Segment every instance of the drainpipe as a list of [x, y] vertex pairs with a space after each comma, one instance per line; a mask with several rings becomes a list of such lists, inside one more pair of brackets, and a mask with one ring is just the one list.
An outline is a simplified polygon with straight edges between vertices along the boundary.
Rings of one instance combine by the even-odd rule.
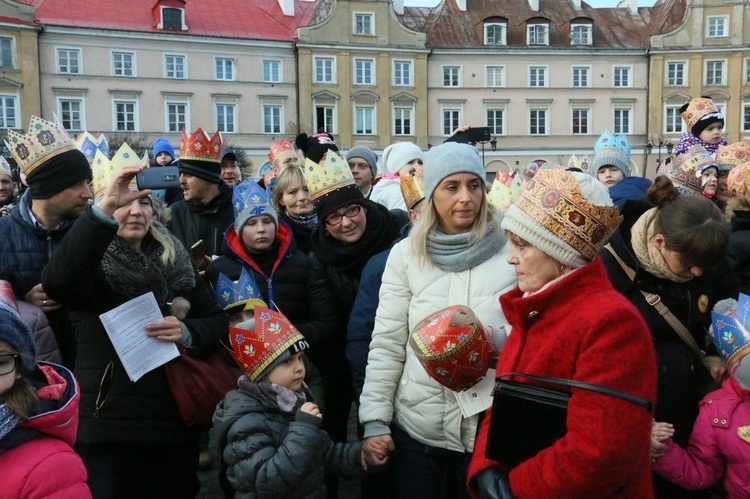
[[297, 43], [295, 40], [293, 43], [294, 56], [295, 64], [295, 84], [297, 96], [296, 101], [296, 118], [297, 116], [296, 125], [297, 129], [295, 135], [299, 135], [301, 133], [300, 120], [300, 98], [299, 69], [299, 57]]

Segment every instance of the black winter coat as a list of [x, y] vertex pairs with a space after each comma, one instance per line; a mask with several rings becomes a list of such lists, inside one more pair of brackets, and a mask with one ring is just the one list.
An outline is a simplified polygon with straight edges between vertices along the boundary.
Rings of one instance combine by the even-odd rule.
[[[94, 215], [90, 206], [73, 226], [46, 268], [42, 280], [44, 287], [53, 298], [72, 310], [71, 317], [77, 341], [78, 355], [75, 371], [81, 390], [80, 416], [77, 442], [85, 444], [131, 444], [149, 446], [181, 443], [185, 437], [186, 430], [179, 416], [163, 367], [151, 371], [135, 382], [131, 382], [118, 357], [98, 316], [137, 296], [126, 296], [109, 285], [100, 263], [104, 254], [117, 232], [117, 225], [103, 222]], [[196, 277], [196, 286], [187, 294], [181, 295], [191, 303], [190, 313], [183, 321], [192, 333], [193, 345], [189, 352], [199, 357], [218, 351], [221, 341], [227, 342], [227, 319], [213, 297], [208, 286]]]
[[291, 220], [286, 213], [279, 213], [279, 221], [283, 222], [288, 225], [292, 232], [295, 241], [297, 245], [297, 249], [307, 255], [310, 251], [311, 242], [310, 242], [313, 229], [298, 224]]
[[220, 194], [208, 203], [204, 204], [194, 200], [187, 201], [183, 199], [171, 206], [171, 220], [167, 226], [188, 250], [201, 239], [206, 256], [220, 255], [223, 236], [228, 227], [234, 223], [234, 217], [232, 205], [232, 189], [221, 181], [220, 188]]
[[731, 232], [727, 254], [727, 257], [733, 270], [740, 281], [740, 291], [745, 294], [750, 294], [750, 212], [737, 210], [731, 222]]

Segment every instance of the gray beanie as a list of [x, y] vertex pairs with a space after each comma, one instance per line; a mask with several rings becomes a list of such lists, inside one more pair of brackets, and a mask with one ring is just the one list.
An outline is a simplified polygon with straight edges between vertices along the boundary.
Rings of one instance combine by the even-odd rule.
[[616, 167], [622, 171], [624, 177], [630, 177], [630, 147], [627, 135], [620, 135], [616, 136], [609, 131], [605, 131], [598, 139], [594, 147], [595, 153], [592, 168], [592, 175], [597, 176], [600, 168], [607, 166], [612, 166]]
[[355, 157], [360, 157], [364, 159], [368, 164], [372, 173], [373, 179], [377, 174], [377, 157], [375, 153], [369, 148], [364, 146], [357, 146], [348, 150], [345, 156], [345, 158], [347, 161]]
[[401, 168], [412, 161], [416, 159], [424, 160], [424, 155], [421, 150], [416, 144], [409, 142], [399, 142], [386, 147], [382, 156], [382, 165], [387, 172], [394, 173], [398, 173]]
[[440, 182], [448, 176], [458, 173], [471, 173], [477, 175], [486, 189], [486, 173], [481, 161], [478, 150], [473, 146], [466, 144], [454, 142], [447, 142], [430, 149], [425, 155], [424, 164], [424, 194], [427, 201], [431, 200], [434, 191]]

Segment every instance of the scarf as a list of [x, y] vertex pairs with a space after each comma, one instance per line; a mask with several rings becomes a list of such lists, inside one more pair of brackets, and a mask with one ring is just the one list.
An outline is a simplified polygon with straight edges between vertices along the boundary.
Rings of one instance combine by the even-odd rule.
[[450, 235], [438, 230], [429, 235], [426, 242], [426, 250], [434, 264], [440, 269], [447, 272], [460, 272], [474, 267], [484, 262], [500, 251], [505, 241], [505, 237], [498, 229], [497, 224], [490, 224], [483, 238], [475, 243], [470, 242], [471, 232]]
[[307, 395], [308, 391], [307, 385], [303, 383], [302, 389], [296, 392], [288, 388], [269, 382], [251, 382], [246, 376], [242, 376], [239, 381], [239, 387], [244, 390], [257, 397], [268, 402], [272, 406], [276, 407], [289, 418], [293, 419], [300, 408], [308, 399]]
[[195, 276], [191, 258], [181, 243], [161, 224], [151, 221], [152, 227], [163, 235], [170, 238], [175, 246], [176, 256], [174, 263], [168, 266], [163, 265], [160, 259], [164, 249], [149, 233], [143, 238], [141, 251], [137, 250], [121, 238], [115, 237], [108, 247], [101, 261], [101, 265], [109, 285], [114, 289], [131, 298], [152, 291], [160, 308], [164, 308], [168, 300], [195, 287]]
[[285, 209], [285, 213], [288, 218], [294, 223], [300, 226], [312, 231], [318, 223], [318, 218], [317, 213], [313, 212], [313, 214], [308, 216], [300, 215], [296, 215], [292, 213]]
[[641, 267], [654, 276], [678, 283], [688, 282], [691, 278], [682, 277], [674, 273], [669, 267], [658, 248], [652, 244], [650, 242], [655, 234], [655, 217], [659, 208], [652, 208], [644, 213], [635, 223], [631, 229], [631, 242], [634, 253]]
[[[0, 441], [2, 441], [16, 426], [19, 423], [20, 419], [15, 413], [15, 412], [8, 407], [3, 401], [0, 405]], [[0, 398], [0, 403], [2, 400]]]

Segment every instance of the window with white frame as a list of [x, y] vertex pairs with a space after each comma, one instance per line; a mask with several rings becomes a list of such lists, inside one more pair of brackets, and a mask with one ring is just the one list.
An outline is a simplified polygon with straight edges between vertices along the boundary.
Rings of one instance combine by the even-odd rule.
[[237, 108], [236, 104], [226, 103], [218, 103], [215, 105], [217, 125], [217, 130], [223, 133], [235, 133], [237, 130]]
[[589, 120], [590, 108], [572, 108], [572, 133], [575, 135], [585, 135], [589, 133]]
[[138, 130], [137, 123], [138, 118], [137, 113], [137, 102], [133, 100], [116, 100], [113, 102], [114, 114], [114, 130], [120, 132], [133, 132]]
[[706, 38], [717, 38], [724, 37], [728, 36], [726, 28], [727, 23], [728, 19], [727, 16], [708, 16], [706, 26]]
[[394, 135], [399, 136], [410, 136], [414, 135], [413, 126], [413, 107], [394, 107]]
[[179, 132], [184, 128], [189, 130], [188, 115], [188, 102], [166, 102], [166, 132]]
[[443, 85], [446, 87], [456, 87], [460, 86], [460, 66], [443, 66]]
[[235, 79], [234, 62], [233, 58], [221, 58], [217, 57], [215, 60], [215, 78], [218, 80], [224, 80], [231, 81]]
[[375, 35], [374, 22], [374, 15], [371, 13], [354, 13], [353, 26], [353, 33], [360, 35]]
[[545, 135], [547, 132], [547, 120], [548, 108], [531, 108], [529, 111], [529, 133], [532, 135]]
[[81, 131], [85, 129], [84, 102], [82, 98], [58, 98], [58, 117], [60, 118], [60, 122], [67, 131]]
[[666, 78], [668, 86], [685, 86], [685, 75], [686, 63], [682, 61], [671, 61], [667, 63], [667, 73]]
[[486, 66], [486, 87], [505, 87], [505, 66]]
[[443, 108], [442, 111], [442, 132], [444, 136], [450, 136], [456, 128], [460, 127], [461, 110], [456, 108]]
[[313, 59], [314, 71], [314, 83], [335, 83], [335, 59], [332, 57], [315, 56]]
[[10, 37], [0, 37], [0, 68], [11, 69], [15, 67], [14, 62], [15, 57], [14, 54], [14, 39]]
[[363, 135], [370, 135], [375, 133], [375, 108], [371, 106], [355, 106], [354, 110], [355, 116], [355, 121], [354, 134]]
[[627, 66], [615, 66], [613, 69], [614, 83], [614, 87], [618, 88], [623, 87], [628, 87], [632, 86], [631, 77], [631, 67]]
[[135, 76], [135, 54], [131, 52], [112, 52], [112, 76], [120, 76], [131, 77]]
[[484, 23], [484, 45], [506, 45], [506, 39], [507, 23]]
[[504, 109], [486, 109], [486, 119], [487, 127], [489, 127], [491, 135], [504, 135]]
[[664, 133], [682, 133], [683, 129], [683, 120], [679, 110], [680, 106], [676, 105], [668, 105], [665, 107], [664, 126]]
[[613, 112], [613, 134], [631, 134], [631, 108], [615, 108]]
[[185, 79], [187, 74], [186, 67], [186, 58], [184, 55], [166, 54], [164, 56], [164, 74], [165, 78], [181, 79]]
[[263, 82], [274, 83], [281, 82], [281, 64], [282, 64], [280, 60], [262, 60], [262, 72]]
[[354, 58], [354, 85], [374, 85], [374, 73], [375, 59], [366, 59]]
[[184, 20], [184, 9], [161, 7], [161, 23], [156, 27], [160, 29], [168, 29], [183, 30], [187, 29]]
[[263, 105], [263, 129], [265, 134], [282, 134], [282, 106], [278, 105]]
[[570, 41], [571, 45], [592, 45], [592, 26], [589, 24], [572, 24], [570, 34]]
[[588, 66], [572, 66], [572, 86], [577, 88], [590, 86], [590, 74], [591, 68]]
[[743, 132], [750, 132], [750, 103], [745, 102], [744, 104], [743, 102], [743, 123], [742, 128]]
[[315, 105], [315, 120], [314, 129], [319, 130], [321, 129], [329, 133], [336, 133], [337, 128], [335, 106], [327, 105]]
[[19, 116], [18, 107], [18, 96], [14, 95], [0, 94], [0, 128], [9, 129], [19, 128], [19, 124], [18, 120]]
[[81, 74], [81, 49], [67, 48], [59, 48], [56, 50], [57, 62], [57, 72], [61, 74]]
[[725, 72], [724, 67], [725, 61], [721, 60], [707, 60], [705, 63], [705, 85], [725, 85]]
[[393, 60], [393, 86], [413, 86], [412, 79], [412, 61], [398, 60]]
[[548, 29], [548, 25], [544, 24], [531, 24], [527, 26], [527, 45], [549, 45], [548, 35], [549, 31]]
[[546, 79], [547, 67], [545, 66], [529, 66], [529, 87], [547, 87], [547, 77]]

